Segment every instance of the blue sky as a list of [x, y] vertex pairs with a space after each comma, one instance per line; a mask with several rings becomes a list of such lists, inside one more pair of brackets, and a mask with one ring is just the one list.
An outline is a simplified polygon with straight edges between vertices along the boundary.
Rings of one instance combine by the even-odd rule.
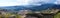
[[[31, 3], [37, 2], [35, 3], [40, 2], [51, 3], [53, 2], [53, 3], [57, 4], [57, 1], [53, 0], [34, 0], [36, 1], [32, 0], [0, 0], [0, 6], [10, 6], [21, 5], [27, 5]], [[35, 2], [33, 2], [33, 1], [34, 1]], [[55, 1], [56, 2], [54, 2], [54, 1]]]

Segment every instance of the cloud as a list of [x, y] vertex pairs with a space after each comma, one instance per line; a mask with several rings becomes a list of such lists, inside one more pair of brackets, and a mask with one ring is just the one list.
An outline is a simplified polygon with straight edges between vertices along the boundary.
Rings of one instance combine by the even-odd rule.
[[56, 4], [60, 4], [60, 0], [57, 0], [53, 3]]
[[47, 3], [52, 3], [56, 1], [57, 0], [30, 0], [31, 3], [36, 3], [40, 2]]
[[60, 4], [60, 0], [55, 1], [58, 3], [56, 4]]
[[20, 5], [27, 5], [28, 4], [28, 0], [0, 0], [0, 6], [9, 6]]
[[[53, 0], [0, 0], [0, 6], [9, 6], [20, 5], [28, 5], [32, 3], [32, 4], [35, 3], [42, 2], [47, 3], [51, 3], [55, 1]], [[38, 4], [37, 3], [37, 5], [38, 5]], [[40, 4], [39, 3], [39, 5], [40, 5]]]

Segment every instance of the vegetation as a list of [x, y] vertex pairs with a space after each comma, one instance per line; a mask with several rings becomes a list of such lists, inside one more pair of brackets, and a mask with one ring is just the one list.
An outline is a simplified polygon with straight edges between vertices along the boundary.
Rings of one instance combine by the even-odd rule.
[[2, 14], [1, 13], [0, 18], [2, 17], [7, 18], [21, 18], [21, 16], [17, 14], [5, 13], [6, 14]]
[[55, 15], [54, 14], [54, 18], [60, 18], [60, 12]]

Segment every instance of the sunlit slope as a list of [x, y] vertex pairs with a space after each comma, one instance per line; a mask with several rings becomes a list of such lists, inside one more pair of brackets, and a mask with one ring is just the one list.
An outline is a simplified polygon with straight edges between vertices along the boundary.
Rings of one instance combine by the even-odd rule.
[[54, 14], [54, 18], [60, 18], [60, 13], [59, 13], [55, 15]]

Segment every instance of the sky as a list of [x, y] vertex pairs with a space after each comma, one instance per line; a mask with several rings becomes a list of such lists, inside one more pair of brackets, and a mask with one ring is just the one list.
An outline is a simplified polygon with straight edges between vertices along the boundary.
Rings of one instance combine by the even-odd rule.
[[57, 0], [56, 3], [56, 4], [60, 4], [60, 0]]
[[27, 4], [28, 0], [0, 0], [0, 6], [10, 6], [21, 5], [27, 5], [28, 3]]
[[[0, 6], [10, 6], [21, 5], [25, 5], [34, 4], [40, 2], [51, 3], [57, 4], [58, 3], [59, 5], [60, 1], [60, 0], [55, 0], [57, 1], [53, 0], [46, 0], [48, 1], [44, 0], [0, 0]], [[40, 3], [39, 5], [41, 5]], [[54, 1], [55, 1], [55, 2], [54, 3]]]

